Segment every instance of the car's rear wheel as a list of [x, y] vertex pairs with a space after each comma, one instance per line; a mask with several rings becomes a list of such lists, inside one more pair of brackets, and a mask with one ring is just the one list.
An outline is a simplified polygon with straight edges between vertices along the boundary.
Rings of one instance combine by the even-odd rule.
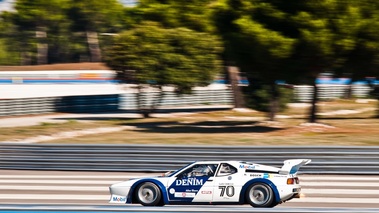
[[271, 207], [273, 206], [274, 196], [273, 191], [269, 185], [262, 183], [255, 183], [257, 184], [252, 184], [248, 189], [246, 193], [246, 199], [249, 204], [254, 207]]
[[162, 197], [161, 192], [158, 186], [155, 184], [151, 182], [145, 182], [138, 186], [136, 193], [137, 197], [139, 203], [145, 206], [154, 206], [161, 205], [161, 199]]

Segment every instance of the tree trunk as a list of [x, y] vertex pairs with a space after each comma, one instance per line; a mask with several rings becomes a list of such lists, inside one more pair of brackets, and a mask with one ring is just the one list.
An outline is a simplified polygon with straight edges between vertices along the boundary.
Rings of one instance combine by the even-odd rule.
[[270, 86], [270, 93], [271, 97], [270, 98], [269, 115], [269, 121], [274, 121], [275, 119], [275, 117], [279, 107], [279, 92], [277, 86], [275, 82], [272, 82]]
[[309, 118], [309, 122], [312, 123], [316, 123], [317, 121], [317, 114], [316, 116], [317, 110], [318, 94], [318, 88], [316, 83], [314, 79], [313, 84], [313, 96], [312, 98], [310, 111]]
[[150, 113], [156, 112], [155, 111], [160, 105], [163, 98], [163, 92], [161, 87], [157, 88], [159, 89], [158, 93], [158, 97], [155, 97], [154, 95], [153, 100], [150, 106]]
[[48, 45], [46, 41], [47, 37], [47, 35], [46, 31], [42, 30], [38, 30], [36, 31], [37, 45], [37, 64], [47, 64], [48, 62], [47, 58], [48, 52]]
[[90, 54], [90, 61], [93, 62], [101, 62], [101, 51], [100, 49], [98, 36], [97, 32], [87, 31], [86, 34], [87, 34], [87, 38], [88, 46]]
[[136, 95], [137, 105], [138, 110], [144, 118], [148, 118], [150, 116], [148, 111], [146, 107], [145, 100], [145, 98], [143, 98], [143, 86], [139, 85], [137, 87], [138, 91]]
[[159, 106], [160, 105], [163, 98], [163, 93], [161, 88], [159, 87], [158, 97], [152, 96], [153, 100], [150, 105], [147, 103], [147, 99], [144, 95], [143, 90], [142, 92], [143, 86], [139, 85], [138, 88], [137, 100], [138, 110], [142, 115], [145, 118], [149, 118], [152, 112], [153, 114], [155, 111]]
[[344, 99], [351, 99], [352, 97], [352, 83], [349, 83], [347, 86], [347, 87], [344, 93]]
[[32, 60], [31, 60], [32, 58], [30, 53], [24, 50], [23, 50], [20, 55], [21, 61], [20, 60], [20, 65], [30, 65], [32, 64]]
[[231, 85], [234, 99], [234, 108], [241, 108], [245, 107], [245, 104], [243, 95], [240, 87], [238, 86], [239, 82], [239, 71], [237, 67], [233, 67], [229, 66], [227, 68], [227, 72], [229, 76], [229, 80]]
[[371, 92], [371, 96], [372, 96], [376, 99], [378, 100], [377, 111], [376, 109], [376, 114], [375, 118], [379, 118], [379, 85], [371, 84], [373, 83], [369, 82], [368, 83], [372, 90]]

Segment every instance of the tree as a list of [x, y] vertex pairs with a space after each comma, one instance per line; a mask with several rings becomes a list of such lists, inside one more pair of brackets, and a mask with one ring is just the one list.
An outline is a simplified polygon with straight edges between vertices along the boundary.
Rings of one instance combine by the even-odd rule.
[[123, 6], [116, 0], [70, 0], [70, 9], [69, 16], [72, 20], [73, 24], [73, 32], [85, 32], [85, 36], [87, 39], [88, 48], [90, 55], [90, 62], [98, 62], [102, 60], [102, 55], [99, 42], [98, 32], [111, 33], [116, 33], [122, 29], [122, 25], [121, 23], [123, 12]]
[[[258, 81], [265, 85], [269, 86], [270, 101], [269, 108], [269, 119], [274, 120], [275, 113], [278, 112], [280, 92], [276, 83], [279, 79], [284, 80], [287, 78], [289, 69], [286, 69], [288, 59], [292, 54], [296, 40], [292, 38], [290, 32], [287, 32], [290, 26], [287, 22], [287, 15], [270, 4], [265, 2], [254, 0], [247, 1], [231, 0], [226, 0], [221, 2], [217, 6], [213, 15], [214, 22], [216, 23], [217, 29], [222, 36], [225, 42], [225, 56], [227, 63], [231, 64], [235, 63], [246, 73], [250, 83], [255, 85]], [[249, 96], [256, 91], [248, 90]]]
[[[346, 59], [345, 63], [340, 68], [336, 70], [336, 75], [339, 76], [350, 77], [352, 83], [358, 80], [366, 80], [371, 89], [371, 96], [379, 100], [378, 85], [375, 85], [373, 80], [378, 80], [379, 74], [379, 36], [377, 32], [379, 25], [379, 18], [378, 14], [379, 8], [379, 1], [362, 0], [358, 2], [351, 1], [349, 19], [345, 22], [339, 24], [339, 28], [349, 34], [353, 34], [355, 38], [352, 50], [345, 54]], [[351, 91], [351, 85], [350, 83], [349, 96]], [[378, 118], [379, 116], [379, 104], [378, 106]]]
[[[310, 0], [306, 1], [296, 0], [292, 2], [252, 0], [247, 1], [239, 0], [224, 0], [218, 5], [213, 17], [219, 32], [225, 41], [226, 47], [226, 59], [237, 63], [248, 75], [250, 82], [255, 82], [252, 80], [258, 79], [265, 84], [273, 85], [271, 94], [274, 103], [279, 93], [275, 89], [275, 80], [284, 80], [290, 83], [306, 83], [314, 85], [314, 92], [309, 117], [309, 122], [316, 122], [317, 103], [318, 97], [316, 79], [320, 73], [330, 70], [342, 70], [348, 67], [353, 67], [367, 62], [371, 66], [378, 61], [377, 52], [378, 41], [374, 33], [377, 26], [378, 3], [370, 0], [355, 1], [337, 0]], [[356, 56], [366, 59], [358, 62]]]
[[[66, 22], [65, 9], [67, 5], [67, 0], [36, 0], [32, 1], [26, 0], [17, 0], [15, 6], [16, 12], [14, 15], [14, 21], [19, 29], [19, 33], [26, 35], [23, 39], [26, 46], [35, 44], [37, 48], [36, 61], [37, 64], [44, 64], [48, 63], [48, 54], [49, 44], [48, 40], [49, 38], [48, 34], [49, 30], [53, 27], [58, 28], [61, 24]], [[31, 56], [26, 51], [23, 55], [22, 59], [24, 62], [33, 60], [26, 59]], [[34, 39], [29, 35], [34, 31]]]
[[6, 11], [5, 11], [1, 13], [0, 18], [0, 64], [3, 65], [19, 65], [20, 63], [20, 54], [19, 54], [21, 47], [21, 42], [20, 42], [23, 38], [21, 37], [19, 32], [17, 30], [17, 26], [13, 23], [14, 14], [10, 12]]
[[[137, 99], [140, 112], [146, 117], [158, 106], [163, 95], [162, 90], [162, 86], [173, 86], [178, 94], [190, 93], [193, 86], [204, 86], [210, 84], [213, 80], [215, 76], [221, 69], [221, 62], [218, 57], [222, 50], [221, 44], [216, 37], [205, 33], [200, 33], [184, 28], [165, 29], [155, 23], [149, 22], [145, 22], [132, 30], [123, 32], [114, 38], [114, 43], [105, 52], [105, 60], [108, 66], [118, 72], [118, 78], [124, 82], [131, 82], [137, 85], [138, 90]], [[143, 95], [142, 91], [148, 88], [155, 88], [158, 92], [158, 96], [150, 106], [146, 106], [142, 97]]]
[[213, 5], [218, 0], [140, 0], [137, 7], [135, 8], [137, 12], [140, 16], [140, 20], [145, 21], [152, 21], [161, 23], [162, 26], [170, 28], [174, 28], [183, 27], [191, 29], [196, 31], [203, 32], [209, 32], [213, 31], [213, 25], [209, 17], [211, 13]]
[[301, 41], [298, 46], [296, 57], [302, 61], [307, 74], [310, 78], [314, 86], [314, 93], [309, 120], [311, 122], [316, 122], [317, 85], [315, 84], [315, 80], [321, 72], [329, 70], [336, 72], [341, 75], [348, 73], [354, 80], [371, 74], [378, 75], [379, 49], [379, 38], [375, 32], [378, 26], [378, 17], [377, 12], [379, 8], [377, 2], [369, 0], [353, 1], [346, 1], [338, 0], [328, 1], [308, 1], [305, 6], [306, 10], [298, 15], [294, 20], [301, 24], [299, 28], [301, 33], [299, 39]]

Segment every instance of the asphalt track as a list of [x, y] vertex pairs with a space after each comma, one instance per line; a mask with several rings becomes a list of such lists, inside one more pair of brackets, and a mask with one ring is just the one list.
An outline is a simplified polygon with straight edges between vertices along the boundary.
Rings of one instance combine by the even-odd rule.
[[[138, 205], [118, 205], [108, 204], [109, 197], [108, 188], [111, 184], [125, 180], [129, 178], [145, 176], [153, 176], [158, 174], [107, 172], [78, 172], [56, 171], [14, 170], [0, 170], [0, 212], [4, 213], [3, 209], [8, 205], [14, 207], [26, 205], [39, 206], [37, 205], [49, 206], [53, 205], [64, 206], [106, 206], [112, 208], [121, 208], [125, 211], [131, 210], [144, 211], [145, 207]], [[294, 212], [306, 208], [319, 208], [323, 209], [348, 208], [353, 208], [357, 210], [372, 208], [379, 210], [379, 176], [347, 175], [343, 176], [333, 175], [300, 175], [303, 196], [299, 199], [295, 199], [279, 205], [273, 209]], [[253, 209], [248, 205], [241, 206], [193, 206], [189, 208], [193, 210], [200, 209], [216, 210], [227, 209], [235, 212], [236, 209], [247, 211]], [[164, 206], [168, 211], [175, 210], [173, 206]], [[188, 207], [178, 206], [179, 210]]]

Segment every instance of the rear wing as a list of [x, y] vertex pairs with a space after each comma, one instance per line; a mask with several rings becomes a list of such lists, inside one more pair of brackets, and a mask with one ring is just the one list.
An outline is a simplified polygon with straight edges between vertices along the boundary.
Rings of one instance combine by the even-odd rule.
[[291, 159], [289, 160], [285, 160], [282, 167], [279, 171], [280, 174], [296, 174], [300, 168], [302, 166], [310, 163], [312, 161], [309, 159]]

